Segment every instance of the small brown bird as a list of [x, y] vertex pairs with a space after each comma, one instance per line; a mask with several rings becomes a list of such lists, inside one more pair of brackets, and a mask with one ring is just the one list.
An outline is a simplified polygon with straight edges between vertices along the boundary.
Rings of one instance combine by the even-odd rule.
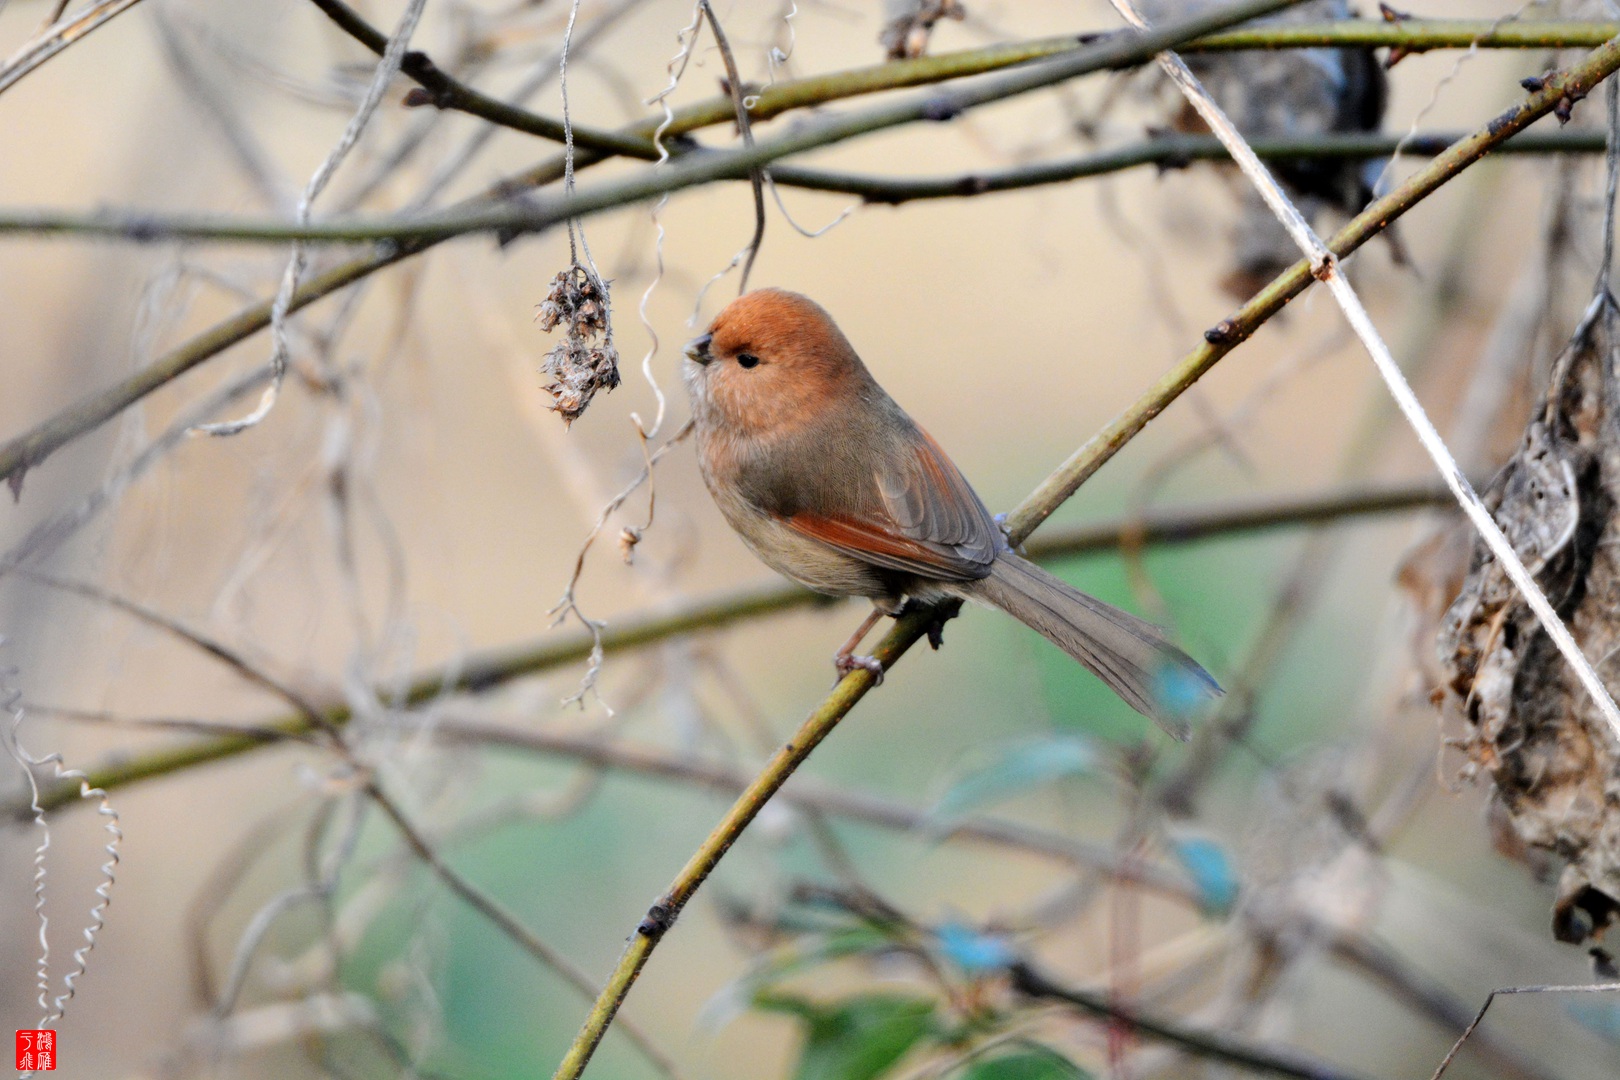
[[1033, 628], [1096, 674], [1126, 702], [1179, 738], [1187, 737], [1187, 717], [1221, 690], [1205, 669], [1167, 641], [1160, 628], [1078, 591], [1010, 551], [1002, 530], [944, 451], [882, 390], [825, 309], [800, 294], [766, 288], [743, 295], [718, 314], [706, 333], [686, 344], [685, 379], [692, 398], [702, 476], [724, 516], [752, 550], [769, 566], [818, 593], [869, 597], [875, 611], [835, 657], [840, 675], [860, 666], [882, 677], [879, 663], [854, 651], [880, 616], [898, 614], [907, 599], [928, 603], [955, 596], [997, 607]]

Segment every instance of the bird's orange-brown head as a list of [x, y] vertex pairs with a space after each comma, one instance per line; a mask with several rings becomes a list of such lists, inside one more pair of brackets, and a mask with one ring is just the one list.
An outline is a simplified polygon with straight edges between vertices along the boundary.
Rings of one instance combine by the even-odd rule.
[[685, 377], [693, 398], [698, 423], [739, 435], [768, 436], [787, 433], [822, 417], [872, 381], [852, 346], [825, 310], [807, 297], [775, 288], [752, 291], [732, 302], [715, 317], [705, 334], [687, 343]]

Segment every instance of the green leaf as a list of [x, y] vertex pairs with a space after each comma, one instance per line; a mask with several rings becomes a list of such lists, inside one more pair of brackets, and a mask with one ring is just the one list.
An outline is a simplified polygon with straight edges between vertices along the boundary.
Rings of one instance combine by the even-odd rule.
[[1044, 1048], [1032, 1048], [975, 1061], [968, 1069], [958, 1075], [958, 1080], [1090, 1080], [1090, 1075], [1054, 1051]]
[[965, 773], [950, 787], [932, 809], [932, 816], [942, 821], [950, 821], [982, 806], [1027, 793], [1035, 787], [1061, 779], [1094, 773], [1100, 764], [1097, 748], [1093, 740], [1072, 736], [1057, 736], [1019, 743], [1006, 747], [993, 759], [983, 766]]
[[848, 956], [882, 951], [893, 946], [894, 936], [865, 925], [832, 930], [822, 934], [809, 934], [771, 952], [743, 975], [722, 987], [699, 1011], [697, 1027], [716, 1032], [749, 1007], [769, 1007], [760, 1000], [769, 996], [771, 986], [807, 969]]
[[764, 1009], [791, 1014], [806, 1022], [807, 1033], [795, 1080], [873, 1080], [883, 1074], [934, 1029], [934, 1001], [922, 998], [882, 994], [860, 995], [825, 1005], [794, 996], [769, 994], [756, 997], [756, 1005]]

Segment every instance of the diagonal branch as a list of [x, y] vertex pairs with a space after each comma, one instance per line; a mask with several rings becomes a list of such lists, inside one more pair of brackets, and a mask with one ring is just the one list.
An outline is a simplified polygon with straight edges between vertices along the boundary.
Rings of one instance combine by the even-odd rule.
[[140, 0], [96, 0], [83, 10], [56, 20], [0, 65], [0, 93], [64, 50], [135, 5]]

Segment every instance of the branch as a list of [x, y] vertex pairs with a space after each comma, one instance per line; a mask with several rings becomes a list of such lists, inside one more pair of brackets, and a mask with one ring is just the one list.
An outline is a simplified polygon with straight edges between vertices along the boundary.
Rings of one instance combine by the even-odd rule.
[[[1165, 511], [1102, 523], [1050, 530], [1028, 544], [1024, 554], [1038, 562], [1115, 550], [1123, 545], [1176, 544], [1267, 529], [1329, 523], [1343, 519], [1452, 505], [1449, 489], [1437, 484], [1341, 491], [1330, 495], [1271, 497]], [[617, 619], [600, 636], [604, 654], [627, 651], [684, 634], [719, 629], [738, 622], [828, 601], [792, 583], [780, 581], [689, 601], [676, 609], [647, 612]], [[586, 658], [596, 644], [593, 634], [580, 632], [476, 654], [465, 661], [417, 674], [392, 703], [397, 707], [421, 706], [452, 693], [477, 693]], [[285, 740], [307, 738], [318, 726], [302, 715], [290, 715], [143, 755], [126, 755], [87, 772], [93, 786], [110, 790], [232, 757]], [[77, 785], [46, 786], [40, 794], [41, 805], [49, 811], [77, 803]], [[338, 728], [351, 719], [348, 704], [336, 701], [316, 710], [325, 723]], [[0, 803], [0, 820], [31, 814], [28, 805]], [[379, 687], [377, 697], [387, 699], [390, 693]]]
[[1008, 969], [1013, 988], [1028, 997], [1065, 1002], [1092, 1014], [1118, 1021], [1135, 1031], [1179, 1047], [1195, 1056], [1225, 1062], [1254, 1072], [1291, 1077], [1301, 1080], [1348, 1080], [1353, 1076], [1316, 1059], [1297, 1053], [1257, 1047], [1231, 1038], [1219, 1032], [1195, 1030], [1170, 1021], [1148, 1016], [1110, 1000], [1110, 995], [1061, 986], [1021, 960]]
[[[456, 236], [511, 232], [533, 222], [529, 211], [515, 210], [502, 215], [469, 216], [457, 224], [453, 217], [342, 218], [302, 225], [287, 220], [208, 215], [186, 215], [128, 209], [78, 210], [0, 210], [0, 234], [72, 235], [146, 243], [168, 241], [284, 243], [291, 240], [336, 244], [391, 240], [428, 244]], [[1213, 136], [1160, 135], [1120, 148], [998, 170], [933, 177], [896, 177], [847, 173], [789, 165], [774, 165], [769, 174], [777, 184], [811, 190], [859, 195], [870, 203], [897, 205], [914, 200], [971, 197], [1070, 181], [1151, 165], [1164, 169], [1179, 168], [1196, 161], [1231, 160], [1226, 148]], [[1400, 151], [1406, 157], [1435, 157], [1464, 133], [1422, 133], [1412, 136], [1377, 133], [1334, 133], [1314, 136], [1255, 140], [1251, 145], [1259, 157], [1270, 160], [1375, 159]], [[1600, 131], [1524, 132], [1496, 149], [1499, 154], [1603, 153], [1607, 137]]]
[[59, 19], [41, 32], [0, 65], [0, 92], [4, 91], [59, 53], [135, 5], [140, 0], [99, 0], [85, 9]]
[[[699, 848], [639, 927], [555, 1074], [554, 1080], [577, 1080], [653, 949], [687, 902], [768, 799], [874, 684], [878, 676], [862, 668], [847, 675], [769, 763]], [[1005, 520], [1009, 537], [1015, 545], [1021, 542], [1167, 405], [1313, 281], [1311, 260], [1302, 259], [1206, 335], [1206, 342], [1168, 373], [1133, 406], [1076, 452]], [[1612, 40], [1566, 71], [1549, 76], [1524, 102], [1456, 144], [1387, 195], [1374, 202], [1334, 236], [1327, 246], [1336, 257], [1343, 258], [1511, 135], [1567, 100], [1577, 100], [1620, 65], [1620, 40]], [[920, 610], [899, 618], [874, 652], [886, 670], [915, 643], [939, 617], [937, 612]]]
[[1504, 19], [1490, 20], [1415, 19], [1388, 20], [1349, 19], [1319, 23], [1269, 24], [1224, 31], [1176, 48], [1183, 53], [1268, 49], [1331, 47], [1389, 48], [1401, 53], [1456, 48], [1521, 49], [1548, 48], [1597, 48], [1620, 33], [1620, 22]]
[[[1195, 161], [1230, 161], [1228, 150], [1213, 136], [1156, 135], [1148, 139], [1114, 149], [995, 170], [934, 177], [895, 177], [834, 172], [790, 165], [772, 167], [771, 176], [779, 184], [805, 189], [858, 195], [870, 203], [897, 205], [914, 200], [970, 197], [1024, 189], [1119, 172], [1152, 164], [1163, 170], [1183, 168]], [[1250, 143], [1257, 155], [1266, 160], [1377, 159], [1397, 153], [1416, 158], [1436, 156], [1464, 134], [1431, 132], [1408, 136], [1379, 133], [1334, 133], [1305, 137], [1257, 139]], [[1498, 147], [1497, 153], [1528, 154], [1602, 153], [1607, 144], [1604, 132], [1580, 130], [1521, 134]], [[0, 233], [8, 229], [8, 220], [0, 214]]]
[[[1551, 48], [1596, 47], [1620, 32], [1620, 23], [1551, 20], [1541, 21], [1427, 20], [1412, 19], [1399, 21], [1343, 20], [1316, 24], [1270, 25], [1216, 33], [1179, 46], [1183, 53], [1333, 46], [1385, 47], [1411, 53], [1443, 48]], [[755, 121], [767, 120], [787, 110], [871, 92], [949, 80], [1071, 52], [1096, 36], [1081, 34], [940, 54], [867, 67], [838, 75], [801, 80], [765, 88], [747, 114]], [[420, 85], [424, 94], [407, 98], [407, 104], [429, 104], [482, 118], [494, 124], [559, 143], [565, 141], [562, 122], [491, 98], [446, 74], [423, 52], [411, 52], [401, 70]], [[649, 160], [657, 159], [648, 121], [622, 132], [574, 125], [574, 143], [585, 149]], [[387, 37], [341, 0], [313, 0], [340, 28], [380, 56]], [[678, 113], [669, 134], [676, 135], [725, 121], [729, 100], [723, 97], [691, 106]], [[738, 90], [753, 93], [760, 88], [738, 84]]]
[[[404, 103], [407, 107], [427, 105], [477, 116], [496, 125], [560, 143], [566, 138], [562, 121], [517, 107], [477, 91], [444, 72], [426, 53], [414, 50], [406, 55], [400, 71], [417, 82], [422, 89], [406, 96]], [[387, 37], [341, 0], [312, 0], [337, 26], [379, 57], [387, 45]], [[628, 133], [574, 125], [573, 135], [576, 145], [617, 155], [646, 157], [649, 148], [645, 140]]]

